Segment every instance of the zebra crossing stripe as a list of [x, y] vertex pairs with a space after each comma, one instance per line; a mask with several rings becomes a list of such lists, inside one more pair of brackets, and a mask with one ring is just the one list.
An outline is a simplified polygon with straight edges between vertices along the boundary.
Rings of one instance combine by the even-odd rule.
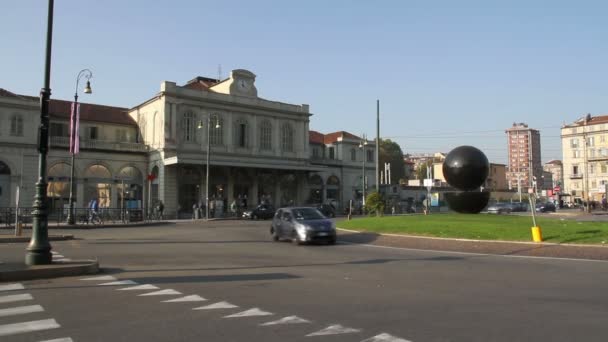
[[355, 333], [359, 332], [362, 330], [352, 328], [344, 327], [340, 325], [331, 325], [326, 328], [321, 330], [317, 332], [306, 335], [307, 336], [313, 336], [332, 335], [338, 334]]
[[386, 333], [382, 333], [371, 338], [370, 338], [363, 341], [361, 342], [412, 342], [412, 341], [399, 338]]
[[236, 308], [239, 306], [234, 305], [224, 301], [220, 302], [201, 307], [193, 308], [193, 310], [201, 310], [220, 309], [225, 309]]
[[68, 337], [66, 338], [62, 338], [50, 340], [40, 341], [41, 342], [73, 342], [73, 339], [72, 339]]
[[309, 323], [311, 322], [307, 320], [296, 316], [288, 316], [275, 321], [267, 322], [268, 323], [259, 324], [262, 326], [266, 326], [284, 324], [294, 324]]
[[24, 306], [4, 309], [0, 309], [0, 317], [4, 317], [23, 314], [38, 312], [40, 312], [44, 311], [43, 307], [39, 305], [32, 305], [28, 306]]
[[254, 308], [238, 313], [225, 316], [223, 317], [225, 318], [235, 318], [239, 317], [258, 316], [264, 316], [273, 315], [273, 313], [263, 311], [258, 308]]
[[169, 300], [161, 301], [166, 303], [175, 302], [189, 302], [202, 301], [206, 301], [206, 299], [198, 295], [191, 295], [183, 297]]
[[0, 291], [21, 290], [25, 288], [24, 287], [22, 284], [18, 283], [13, 283], [15, 284], [0, 285]]
[[159, 289], [158, 287], [150, 284], [144, 284], [146, 285], [141, 285], [124, 288], [116, 289], [121, 291], [138, 290], [152, 290]]
[[53, 257], [53, 259], [60, 258], [64, 258], [64, 256], [60, 254], [54, 254]]
[[172, 289], [165, 289], [167, 290], [162, 290], [148, 293], [137, 295], [140, 296], [149, 296], [168, 295], [181, 295], [182, 293]]
[[83, 278], [79, 280], [86, 281], [109, 281], [116, 280], [116, 278], [112, 276], [108, 275], [104, 275], [106, 276], [99, 276], [87, 278]]
[[1, 296], [0, 299], [0, 303], [8, 303], [18, 301], [28, 300], [32, 300], [34, 298], [29, 294], [16, 294], [18, 295], [13, 295]]
[[110, 286], [127, 285], [135, 285], [139, 284], [131, 280], [124, 280], [122, 281], [117, 281], [105, 283], [99, 284], [101, 286]]
[[58, 328], [62, 327], [53, 319], [46, 319], [43, 320], [24, 322], [10, 324], [0, 325], [0, 336], [5, 336], [29, 332], [45, 330]]

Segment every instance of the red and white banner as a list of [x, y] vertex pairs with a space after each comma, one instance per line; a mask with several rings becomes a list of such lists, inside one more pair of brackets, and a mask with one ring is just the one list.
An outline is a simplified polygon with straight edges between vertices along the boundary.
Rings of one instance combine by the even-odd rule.
[[70, 148], [69, 150], [70, 154], [79, 154], [79, 125], [80, 107], [80, 103], [77, 104], [75, 109], [75, 103], [72, 103], [71, 107], [70, 126]]

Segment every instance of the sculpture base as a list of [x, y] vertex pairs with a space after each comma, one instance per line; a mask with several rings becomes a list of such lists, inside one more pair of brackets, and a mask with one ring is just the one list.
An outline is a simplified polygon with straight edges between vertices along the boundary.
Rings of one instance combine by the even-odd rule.
[[453, 192], [445, 193], [445, 198], [447, 202], [450, 209], [460, 213], [465, 213], [476, 214], [482, 211], [487, 205], [489, 201], [490, 197], [490, 192], [485, 191], [481, 192], [476, 191], [474, 192], [466, 192]]

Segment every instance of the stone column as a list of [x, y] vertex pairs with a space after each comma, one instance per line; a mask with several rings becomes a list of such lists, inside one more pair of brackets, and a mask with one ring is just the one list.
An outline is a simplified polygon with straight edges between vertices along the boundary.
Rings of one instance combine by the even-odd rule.
[[252, 179], [253, 179], [249, 201], [250, 201], [252, 206], [256, 206], [256, 205], [260, 204], [260, 199], [258, 195], [259, 185], [258, 173], [258, 169], [253, 169], [253, 174]]

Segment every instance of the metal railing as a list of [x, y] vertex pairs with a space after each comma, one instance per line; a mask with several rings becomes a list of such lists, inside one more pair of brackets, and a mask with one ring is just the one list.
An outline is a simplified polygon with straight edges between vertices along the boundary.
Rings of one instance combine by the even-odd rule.
[[[90, 149], [113, 150], [119, 151], [140, 152], [144, 152], [148, 151], [148, 146], [141, 143], [130, 142], [108, 141], [102, 140], [84, 139], [80, 139], [80, 148], [85, 149]], [[53, 146], [69, 147], [69, 137], [55, 136], [50, 137], [50, 145]]]
[[[88, 208], [74, 208], [75, 226], [81, 226], [107, 224], [117, 224], [143, 221], [145, 217], [142, 209], [100, 208], [95, 214]], [[22, 207], [17, 209], [14, 207], [0, 207], [0, 228], [13, 228], [16, 220], [26, 227], [31, 226], [33, 215], [32, 216], [33, 207]], [[58, 208], [49, 210], [48, 221], [49, 228], [58, 227], [66, 227], [67, 216], [68, 210]], [[157, 217], [148, 217], [148, 220], [161, 219], [158, 215]]]

